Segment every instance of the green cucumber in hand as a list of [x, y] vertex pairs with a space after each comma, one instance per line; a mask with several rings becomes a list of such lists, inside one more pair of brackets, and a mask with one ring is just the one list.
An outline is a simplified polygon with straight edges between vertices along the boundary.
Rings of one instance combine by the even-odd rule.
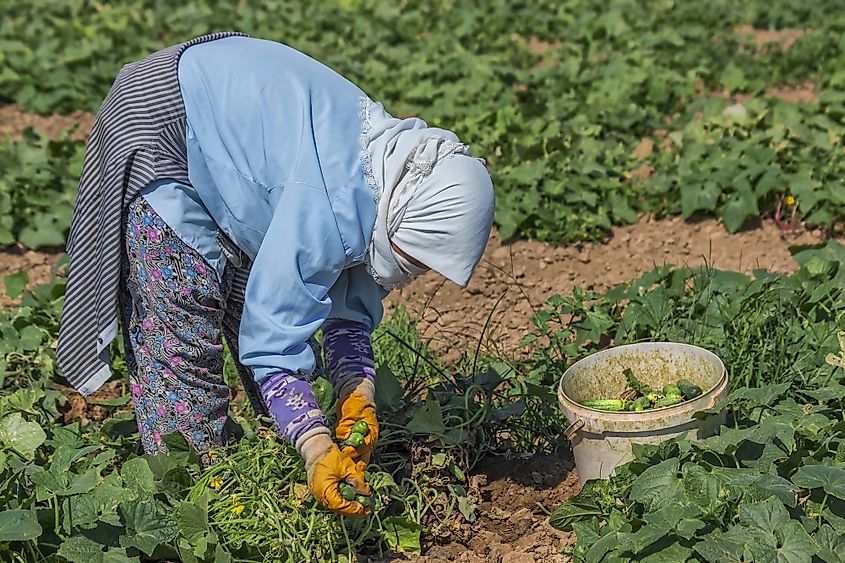
[[344, 441], [343, 445], [346, 446], [358, 447], [364, 445], [365, 439], [362, 433], [354, 432]]
[[365, 438], [370, 432], [370, 428], [366, 421], [360, 420], [353, 425], [352, 430], [352, 434], [356, 433], [360, 434]]
[[338, 485], [339, 492], [341, 497], [345, 500], [350, 501], [355, 501], [357, 494], [353, 486], [345, 482], [340, 482]]

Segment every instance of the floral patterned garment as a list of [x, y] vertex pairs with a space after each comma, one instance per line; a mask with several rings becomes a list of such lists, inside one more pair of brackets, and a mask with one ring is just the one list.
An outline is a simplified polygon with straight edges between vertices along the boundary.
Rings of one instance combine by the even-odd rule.
[[[210, 462], [206, 452], [223, 444], [227, 436], [225, 430], [230, 392], [223, 378], [223, 335], [234, 357], [238, 357], [238, 336], [246, 274], [227, 264], [221, 283], [206, 260], [177, 236], [141, 195], [127, 206], [121, 299], [125, 346], [130, 383], [142, 445], [146, 453], [163, 453], [168, 451], [161, 438], [168, 433], [179, 432], [201, 455], [201, 462], [206, 465]], [[325, 418], [318, 408], [307, 382], [294, 376], [273, 378], [261, 392], [246, 367], [236, 361], [236, 367], [253, 408], [260, 414], [270, 414], [279, 425], [280, 433], [293, 443], [305, 432], [325, 423]], [[323, 372], [319, 345], [313, 337], [309, 342], [318, 360], [316, 373]], [[303, 397], [302, 401], [290, 401], [291, 397]]]
[[146, 453], [167, 452], [162, 436], [177, 431], [201, 454], [222, 445], [230, 392], [223, 378], [223, 357], [222, 328], [225, 305], [225, 289], [203, 258], [177, 237], [143, 197], [137, 197], [127, 208], [122, 300], [123, 324], [130, 384], [142, 444]]

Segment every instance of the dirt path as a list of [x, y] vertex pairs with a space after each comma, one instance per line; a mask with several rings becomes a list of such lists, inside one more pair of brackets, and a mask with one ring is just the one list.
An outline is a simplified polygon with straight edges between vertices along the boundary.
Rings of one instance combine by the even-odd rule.
[[453, 359], [463, 350], [473, 349], [481, 339], [482, 350], [509, 355], [517, 350], [519, 340], [530, 328], [529, 315], [546, 299], [555, 294], [569, 294], [575, 286], [597, 291], [605, 290], [665, 263], [699, 265], [707, 263], [717, 268], [750, 272], [756, 268], [765, 268], [779, 272], [791, 272], [797, 267], [789, 252], [789, 245], [818, 243], [824, 240], [820, 232], [806, 232], [786, 239], [772, 222], [766, 220], [757, 228], [735, 234], [728, 233], [718, 221], [712, 219], [690, 224], [676, 218], [658, 221], [645, 219], [638, 224], [614, 229], [612, 236], [605, 244], [585, 244], [555, 247], [533, 241], [518, 241], [506, 246], [493, 237], [469, 287], [465, 291], [431, 273], [417, 280], [390, 300], [408, 307], [422, 319], [418, 326], [435, 348]]
[[67, 129], [76, 128], [71, 137], [75, 139], [85, 139], [90, 131], [95, 115], [89, 112], [77, 112], [67, 115], [61, 115], [57, 114], [45, 116], [21, 111], [16, 105], [0, 105], [0, 139], [7, 138], [19, 138], [25, 129], [30, 128], [46, 134], [51, 137], [55, 137]]

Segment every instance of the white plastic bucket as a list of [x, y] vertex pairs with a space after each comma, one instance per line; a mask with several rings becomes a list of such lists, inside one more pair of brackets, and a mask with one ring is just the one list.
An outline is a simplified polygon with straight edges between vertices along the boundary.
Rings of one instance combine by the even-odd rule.
[[[676, 343], [657, 342], [621, 346], [608, 349], [578, 361], [566, 371], [560, 381], [558, 396], [561, 408], [569, 423], [566, 434], [572, 446], [580, 484], [592, 479], [605, 479], [613, 475], [615, 468], [633, 459], [632, 443], [654, 444], [685, 434], [688, 439], [700, 439], [714, 434], [724, 420], [724, 414], [710, 416], [705, 419], [693, 419], [695, 413], [715, 406], [728, 392], [728, 374], [723, 362], [713, 353], [699, 347]], [[639, 381], [655, 389], [684, 378], [701, 387], [704, 393], [696, 399], [673, 406], [639, 412], [607, 412], [580, 406], [581, 401], [617, 398], [628, 388], [623, 371], [630, 368]]]

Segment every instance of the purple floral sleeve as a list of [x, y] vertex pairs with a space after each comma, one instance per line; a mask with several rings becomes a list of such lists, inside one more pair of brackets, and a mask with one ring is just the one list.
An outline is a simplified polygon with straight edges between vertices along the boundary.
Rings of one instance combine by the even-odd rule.
[[280, 434], [296, 446], [302, 437], [314, 430], [322, 427], [326, 427], [327, 423], [325, 416], [318, 406], [309, 382], [289, 372], [279, 372], [272, 375], [261, 387], [261, 394], [268, 411], [278, 426]]
[[323, 327], [324, 338], [323, 343], [326, 356], [326, 368], [331, 382], [338, 396], [343, 397], [353, 390], [364, 378], [374, 382], [375, 376], [374, 357], [369, 330], [363, 323], [343, 320], [329, 320]]
[[[365, 379], [375, 381], [374, 358], [369, 331], [364, 324], [352, 321], [330, 320], [323, 327], [324, 338], [323, 345], [326, 356], [325, 368], [337, 395], [343, 397], [353, 390]], [[327, 425], [326, 417], [319, 408], [310, 385], [307, 381], [290, 372], [280, 371], [269, 378], [261, 387], [261, 394], [267, 410], [278, 426], [280, 434], [295, 445], [304, 437]]]

